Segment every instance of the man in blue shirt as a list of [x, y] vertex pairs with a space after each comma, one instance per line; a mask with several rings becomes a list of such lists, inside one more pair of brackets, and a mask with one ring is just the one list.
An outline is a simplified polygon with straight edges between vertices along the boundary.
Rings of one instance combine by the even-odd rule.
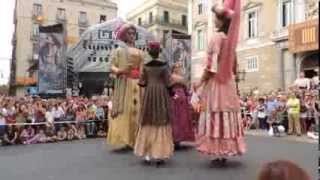
[[279, 100], [278, 102], [275, 98], [275, 95], [273, 94], [269, 96], [268, 95], [266, 104], [267, 108], [267, 115], [268, 119], [267, 122], [272, 122], [273, 118], [272, 120], [273, 117], [272, 116], [273, 112], [277, 109], [279, 105]]

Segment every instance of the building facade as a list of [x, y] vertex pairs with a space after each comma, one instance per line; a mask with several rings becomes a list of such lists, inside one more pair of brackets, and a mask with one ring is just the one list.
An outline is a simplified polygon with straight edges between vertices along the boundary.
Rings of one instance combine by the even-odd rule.
[[[238, 50], [239, 68], [246, 71], [246, 79], [240, 85], [241, 92], [247, 92], [257, 88], [260, 92], [264, 93], [278, 89], [287, 90], [294, 82], [300, 72], [304, 72], [310, 79], [314, 76], [319, 64], [316, 53], [318, 41], [317, 34], [318, 36], [318, 3], [314, 0], [274, 0], [270, 1], [257, 0], [244, 2], [242, 6], [241, 27], [241, 34], [239, 42]], [[303, 43], [304, 39], [309, 42]]]
[[164, 40], [165, 36], [169, 33], [182, 33], [187, 34], [188, 30], [188, 4], [187, 0], [146, 0], [140, 5], [132, 11], [128, 13], [127, 18], [133, 24], [141, 26], [153, 33], [157, 40], [163, 43], [165, 42]]
[[[300, 72], [305, 72], [307, 77], [312, 77], [318, 70], [319, 63], [317, 54], [318, 46], [318, 1], [314, 0], [255, 0], [245, 1], [243, 0], [241, 6], [241, 17], [239, 42], [237, 50], [238, 66], [238, 71], [246, 72], [244, 80], [239, 82], [240, 92], [247, 93], [254, 89], [258, 89], [262, 93], [280, 89], [286, 90], [294, 81]], [[202, 72], [202, 66], [206, 58], [206, 51], [208, 42], [214, 30], [213, 15], [210, 9], [214, 3], [220, 3], [223, 1], [217, 0], [189, 0], [189, 14], [191, 21], [189, 32], [192, 36], [192, 81], [198, 81]]]
[[220, 2], [220, 0], [189, 0], [189, 14], [191, 21], [189, 21], [190, 25], [189, 32], [192, 38], [192, 66], [191, 70], [192, 72], [191, 81], [193, 82], [198, 81], [201, 77], [203, 70], [204, 63], [206, 62], [207, 50], [208, 42], [214, 31], [213, 17], [213, 13], [211, 12], [211, 8], [213, 3]]
[[319, 58], [318, 54], [319, 46], [319, 5], [317, 0], [307, 0], [305, 1], [297, 1], [301, 3], [301, 9], [303, 10], [300, 16], [302, 16], [297, 21], [289, 26], [288, 31], [288, 51], [294, 56], [295, 62], [298, 72], [304, 72], [307, 78], [311, 78], [319, 74]]
[[270, 39], [277, 25], [276, 21], [277, 17], [276, 8], [277, 10], [277, 4], [276, 0], [270, 0], [266, 1], [262, 0], [256, 0], [254, 1], [242, 1], [240, 31], [239, 42], [237, 50], [238, 58], [238, 70], [246, 72], [244, 81], [241, 81], [239, 85], [240, 89], [240, 92], [248, 92], [255, 88], [263, 92], [277, 89], [281, 87], [281, 68], [280, 70], [281, 63], [277, 55], [276, 43]]
[[11, 66], [10, 83], [10, 93], [20, 96], [26, 94], [26, 87], [38, 84], [37, 83], [37, 67], [38, 61], [37, 46], [39, 34], [39, 26], [45, 26], [60, 23], [64, 24], [65, 34], [65, 46], [70, 47], [78, 41], [81, 35], [89, 26], [103, 22], [117, 17], [117, 13], [118, 9], [116, 4], [108, 0], [27, 0], [16, 0], [14, 12], [14, 17], [15, 31], [13, 35], [12, 44], [13, 45]]

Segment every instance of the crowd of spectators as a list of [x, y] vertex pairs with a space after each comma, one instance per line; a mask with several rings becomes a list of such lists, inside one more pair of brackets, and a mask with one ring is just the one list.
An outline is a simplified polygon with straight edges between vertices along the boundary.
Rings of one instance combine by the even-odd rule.
[[319, 109], [319, 81], [315, 81], [317, 78], [311, 79], [305, 78], [303, 72], [290, 88], [285, 91], [280, 90], [271, 92], [266, 94], [260, 94], [257, 88], [249, 94], [242, 96], [241, 104], [242, 110], [242, 115], [247, 129], [261, 129], [269, 131], [270, 135], [279, 136], [283, 133], [300, 136], [306, 134], [310, 137], [316, 139], [318, 138], [318, 128], [320, 112]]
[[56, 98], [50, 99], [45, 99], [38, 97], [18, 97], [0, 96], [0, 137], [2, 145], [25, 144], [29, 144], [53, 142], [68, 140], [81, 139], [89, 137], [102, 137], [106, 136], [108, 112], [109, 111], [108, 104], [111, 101], [109, 97], [100, 96], [91, 98], [90, 99], [82, 97], [72, 97], [61, 99]]

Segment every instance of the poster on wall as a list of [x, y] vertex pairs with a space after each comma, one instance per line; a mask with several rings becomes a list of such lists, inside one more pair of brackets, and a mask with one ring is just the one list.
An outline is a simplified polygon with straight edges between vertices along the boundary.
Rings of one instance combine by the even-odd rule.
[[164, 55], [167, 62], [169, 62], [170, 67], [171, 69], [173, 65], [178, 62], [181, 63], [183, 72], [185, 77], [188, 81], [190, 84], [191, 78], [191, 38], [189, 35], [183, 34], [168, 34], [168, 37], [164, 38], [166, 39], [164, 51]]
[[38, 51], [39, 57], [39, 63], [38, 84], [39, 94], [60, 94], [64, 92], [65, 84], [65, 74], [64, 51], [65, 53], [64, 38], [63, 27], [60, 23], [56, 25], [49, 26], [43, 27], [39, 27], [39, 53]]

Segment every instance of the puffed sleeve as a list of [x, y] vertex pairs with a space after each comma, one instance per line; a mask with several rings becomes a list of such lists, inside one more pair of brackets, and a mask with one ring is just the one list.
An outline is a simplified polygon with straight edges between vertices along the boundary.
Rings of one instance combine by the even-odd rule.
[[218, 70], [218, 55], [219, 55], [222, 43], [222, 37], [218, 34], [214, 34], [210, 41], [209, 46], [208, 44], [207, 61], [207, 67], [206, 67], [209, 72], [216, 73]]
[[111, 53], [111, 62], [112, 66], [118, 67], [119, 65], [119, 50], [118, 49], [114, 49]]

